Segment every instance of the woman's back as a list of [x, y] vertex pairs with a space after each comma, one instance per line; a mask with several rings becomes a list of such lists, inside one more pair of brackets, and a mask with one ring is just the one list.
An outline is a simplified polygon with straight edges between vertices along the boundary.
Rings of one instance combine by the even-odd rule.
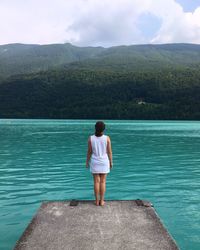
[[91, 135], [93, 136], [90, 136], [91, 145], [92, 149], [92, 153], [90, 163], [90, 171], [93, 173], [109, 173], [110, 171], [109, 164], [109, 160], [107, 152], [107, 137], [108, 136], [104, 135], [98, 137], [95, 135]]
[[93, 135], [89, 138], [91, 138], [92, 154], [92, 157], [96, 158], [100, 157], [101, 158], [106, 158], [107, 156], [107, 137], [108, 136], [104, 135], [98, 137], [95, 135]]

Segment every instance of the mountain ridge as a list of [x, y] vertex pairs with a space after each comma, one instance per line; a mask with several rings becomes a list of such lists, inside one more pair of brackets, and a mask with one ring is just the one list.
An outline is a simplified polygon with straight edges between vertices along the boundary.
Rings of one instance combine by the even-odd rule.
[[[45, 47], [46, 50], [39, 46], [40, 49], [34, 50], [35, 46], [27, 50], [22, 46], [26, 53], [17, 52], [12, 60], [9, 58], [1, 61], [1, 52], [0, 55], [0, 63], [7, 71], [2, 77], [0, 87], [0, 118], [37, 118], [68, 119], [165, 119], [200, 120], [200, 45], [181, 44], [159, 45], [148, 45], [113, 47], [109, 49], [99, 48], [98, 49], [92, 48], [87, 49], [77, 48], [68, 44], [65, 46]], [[10, 68], [15, 67], [13, 72]]]
[[179, 65], [189, 67], [193, 66], [198, 67], [200, 63], [200, 45], [196, 44], [176, 43], [178, 44], [162, 44], [156, 45], [152, 44], [140, 45], [127, 45], [115, 46], [107, 48], [99, 47], [79, 47], [68, 43], [62, 44], [52, 44], [42, 45], [13, 43], [15, 44], [0, 45], [0, 77], [5, 78], [17, 74], [22, 74], [33, 73], [59, 67], [70, 68], [98, 68], [115, 70], [121, 70], [121, 64], [125, 70], [138, 70], [142, 68], [148, 68], [176, 66]]

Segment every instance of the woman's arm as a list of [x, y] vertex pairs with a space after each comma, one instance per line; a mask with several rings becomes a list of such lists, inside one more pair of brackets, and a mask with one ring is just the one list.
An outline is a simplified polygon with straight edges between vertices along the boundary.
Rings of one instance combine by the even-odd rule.
[[110, 168], [114, 167], [113, 166], [112, 152], [111, 141], [109, 135], [107, 138], [107, 152], [110, 163]]
[[86, 168], [90, 167], [89, 166], [89, 161], [91, 157], [92, 153], [92, 149], [90, 137], [89, 136], [88, 143], [88, 148], [87, 155], [86, 164]]

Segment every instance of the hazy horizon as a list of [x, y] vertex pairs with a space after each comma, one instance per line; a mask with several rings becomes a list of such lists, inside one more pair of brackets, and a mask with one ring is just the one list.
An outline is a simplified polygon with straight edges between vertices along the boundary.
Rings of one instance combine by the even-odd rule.
[[68, 44], [73, 46], [76, 47], [84, 48], [89, 47], [97, 48], [99, 47], [107, 49], [108, 48], [116, 47], [120, 47], [137, 46], [154, 46], [159, 45], [157, 46], [164, 45], [175, 45], [173, 44], [180, 45], [195, 45], [200, 46], [200, 44], [196, 43], [186, 43], [182, 42], [172, 43], [161, 43], [153, 44], [149, 43], [143, 44], [125, 44], [115, 45], [107, 47], [103, 46], [96, 46], [88, 45], [82, 46], [76, 45], [72, 43], [67, 42], [63, 43], [54, 43], [44, 44], [28, 43], [22, 43], [15, 42], [11, 43], [5, 44], [0, 44], [0, 46], [13, 45], [27, 45], [40, 46], [57, 45], [61, 45]]

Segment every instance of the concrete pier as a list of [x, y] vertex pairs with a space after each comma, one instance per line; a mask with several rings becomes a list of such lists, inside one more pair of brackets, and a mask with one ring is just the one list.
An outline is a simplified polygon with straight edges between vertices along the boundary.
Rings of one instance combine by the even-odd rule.
[[102, 249], [111, 250], [122, 250], [126, 249], [145, 250], [175, 250], [179, 249], [174, 240], [162, 223], [152, 204], [148, 201], [140, 200], [115, 200], [105, 201], [105, 206], [95, 206], [94, 201], [88, 200], [57, 201], [43, 202], [41, 206], [21, 237], [17, 242], [14, 250], [98, 250]]

